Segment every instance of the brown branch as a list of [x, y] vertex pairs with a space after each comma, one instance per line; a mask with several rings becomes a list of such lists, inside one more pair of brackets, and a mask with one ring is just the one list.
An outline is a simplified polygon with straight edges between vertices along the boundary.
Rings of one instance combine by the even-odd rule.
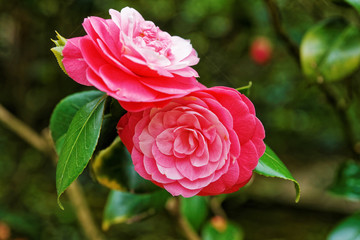
[[180, 203], [181, 205], [180, 198], [178, 197], [174, 197], [173, 199], [169, 200], [167, 206], [167, 210], [175, 217], [177, 221], [179, 226], [183, 232], [185, 236], [188, 240], [201, 240], [200, 236], [196, 233], [190, 225], [189, 223], [181, 213], [180, 208]]
[[0, 121], [7, 127], [15, 133], [29, 144], [40, 151], [44, 153], [49, 154], [50, 150], [48, 143], [40, 136], [36, 133], [30, 128], [21, 121], [19, 120], [9, 112], [0, 104]]
[[299, 53], [299, 49], [298, 47], [292, 40], [288, 35], [282, 25], [281, 22], [280, 12], [277, 6], [274, 2], [274, 0], [265, 0], [266, 5], [268, 9], [273, 25], [275, 31], [279, 37], [283, 40], [287, 47], [289, 52], [295, 57], [295, 59], [298, 63], [300, 62]]
[[[54, 150], [52, 141], [48, 131], [42, 136], [37, 133], [9, 112], [0, 104], [0, 121], [7, 127], [25, 141], [39, 151], [50, 157], [56, 165], [57, 160], [57, 156]], [[72, 185], [68, 188], [66, 192], [73, 206], [77, 216], [79, 222], [82, 228], [87, 239], [92, 240], [101, 240], [105, 239], [100, 231], [97, 227], [89, 209], [88, 205], [81, 186], [77, 181], [74, 181]]]
[[222, 217], [223, 219], [227, 219], [227, 217], [226, 213], [222, 207], [221, 205], [221, 201], [215, 196], [211, 197], [210, 198], [210, 208], [215, 215], [218, 216]]
[[82, 228], [86, 236], [89, 240], [104, 240], [105, 238], [98, 228], [97, 227], [90, 211], [82, 186], [77, 182], [79, 181], [74, 181], [68, 188], [66, 192], [66, 193], [70, 200], [75, 210], [77, 217]]

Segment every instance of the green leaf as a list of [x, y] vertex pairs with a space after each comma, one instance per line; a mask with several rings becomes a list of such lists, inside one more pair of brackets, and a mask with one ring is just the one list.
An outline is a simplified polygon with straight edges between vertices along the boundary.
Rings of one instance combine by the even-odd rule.
[[50, 49], [52, 51], [56, 58], [58, 63], [62, 70], [66, 73], [64, 66], [62, 62], [63, 57], [62, 52], [64, 48], [67, 41], [64, 37], [62, 37], [57, 31], [56, 34], [57, 40], [52, 40], [55, 44], [57, 46]]
[[302, 68], [305, 75], [312, 79], [320, 82], [325, 81], [336, 81], [344, 78], [357, 70], [360, 64], [360, 32], [358, 28], [349, 24], [342, 19], [337, 18], [323, 21], [308, 30], [301, 43], [300, 50]]
[[205, 240], [243, 240], [244, 238], [243, 233], [241, 229], [235, 225], [229, 222], [224, 222], [225, 226], [221, 229], [213, 224], [212, 223], [214, 221], [208, 222], [202, 231], [202, 239]]
[[66, 133], [72, 120], [76, 113], [81, 107], [104, 94], [103, 92], [97, 91], [87, 91], [73, 94], [68, 96], [60, 101], [55, 108], [51, 116], [50, 121], [50, 129], [53, 140], [56, 146], [57, 152], [60, 153], [60, 146], [62, 146], [63, 141], [65, 138]]
[[106, 95], [95, 99], [82, 107], [75, 115], [70, 125], [64, 140], [64, 142], [60, 152], [56, 172], [56, 183], [58, 198], [59, 207], [63, 208], [60, 202], [60, 196], [69, 186], [83, 171], [92, 155], [97, 143], [101, 128], [104, 110]]
[[208, 215], [208, 201], [207, 197], [198, 196], [194, 196], [190, 198], [181, 198], [181, 213], [187, 220], [193, 228], [195, 231], [199, 231], [201, 227], [206, 219]]
[[134, 221], [139, 220], [153, 214], [158, 210], [164, 207], [166, 201], [170, 195], [166, 191], [162, 190], [149, 194], [135, 194], [116, 191], [112, 190], [110, 193], [105, 207], [102, 226], [103, 230], [108, 230], [111, 225], [127, 222], [130, 223]]
[[55, 149], [58, 155], [60, 154], [62, 147], [63, 146], [66, 135], [66, 133], [59, 138], [58, 139], [55, 143]]
[[332, 0], [333, 2], [334, 3], [340, 6], [349, 7], [353, 7], [359, 14], [360, 12], [360, 0]]
[[298, 182], [294, 179], [292, 175], [276, 154], [273, 151], [270, 147], [266, 146], [266, 150], [262, 157], [259, 160], [259, 162], [257, 166], [254, 171], [259, 174], [268, 177], [274, 177], [281, 178], [283, 179], [292, 181], [294, 183], [296, 192], [296, 200], [294, 201], [298, 202], [300, 198], [300, 187]]
[[357, 163], [352, 161], [348, 161], [341, 166], [338, 171], [336, 178], [334, 182], [330, 188], [330, 192], [347, 198], [351, 200], [360, 200], [360, 165]]
[[360, 12], [360, 0], [345, 0], [345, 2], [346, 2], [352, 6], [356, 9], [359, 14]]
[[360, 213], [355, 213], [355, 214], [347, 218], [343, 221], [331, 231], [327, 238], [327, 240], [360, 240]]
[[116, 190], [123, 191], [130, 191], [134, 193], [139, 193], [152, 192], [160, 189], [150, 181], [144, 179], [134, 170], [134, 166], [129, 153], [125, 147], [118, 136], [111, 145], [107, 148], [99, 152], [99, 153], [94, 159], [91, 164], [93, 172], [98, 182], [109, 188]]

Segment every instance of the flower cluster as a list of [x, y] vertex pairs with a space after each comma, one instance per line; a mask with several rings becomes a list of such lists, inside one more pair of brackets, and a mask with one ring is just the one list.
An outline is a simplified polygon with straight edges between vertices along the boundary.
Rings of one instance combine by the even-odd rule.
[[111, 19], [91, 17], [85, 19], [83, 25], [87, 35], [69, 39], [62, 52], [63, 56], [62, 62], [67, 73], [73, 80], [84, 85], [93, 86], [119, 101], [123, 108], [128, 111], [120, 120], [117, 127], [119, 136], [131, 154], [135, 169], [142, 177], [165, 189], [173, 195], [188, 197], [196, 195], [214, 195], [236, 191], [250, 180], [253, 171], [265, 150], [264, 140], [265, 135], [263, 126], [256, 116], [254, 107], [249, 99], [234, 89], [226, 87], [207, 88], [197, 81], [198, 74], [191, 66], [196, 65], [199, 60], [195, 51], [189, 41], [160, 30], [153, 22], [145, 20], [136, 10], [126, 7], [120, 11], [110, 10]]

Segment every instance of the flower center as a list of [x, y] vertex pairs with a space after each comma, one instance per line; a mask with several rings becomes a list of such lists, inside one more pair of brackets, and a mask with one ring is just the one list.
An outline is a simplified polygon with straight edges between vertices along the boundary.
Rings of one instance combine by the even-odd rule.
[[172, 55], [170, 50], [171, 40], [171, 36], [167, 33], [160, 30], [153, 22], [149, 21], [145, 21], [140, 24], [140, 29], [138, 33], [134, 38], [134, 41], [138, 46], [150, 48], [151, 49], [159, 54], [169, 58]]
[[181, 155], [181, 154], [188, 155], [192, 154], [197, 148], [198, 146], [198, 134], [195, 130], [187, 128], [183, 128], [181, 127], [174, 131], [175, 133], [179, 130], [180, 130], [179, 134], [176, 137], [174, 141], [174, 148], [175, 154], [177, 153]]

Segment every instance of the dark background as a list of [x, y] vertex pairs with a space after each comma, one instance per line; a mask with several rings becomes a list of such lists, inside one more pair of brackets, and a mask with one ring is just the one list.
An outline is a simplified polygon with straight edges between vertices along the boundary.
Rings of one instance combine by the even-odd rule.
[[[54, 46], [50, 39], [55, 37], [55, 30], [67, 39], [85, 34], [81, 25], [85, 17], [94, 15], [109, 19], [108, 8], [119, 10], [126, 6], [136, 8], [145, 19], [153, 21], [163, 30], [190, 40], [200, 57], [200, 62], [195, 68], [201, 76], [199, 81], [208, 86], [222, 85], [237, 88], [253, 82], [250, 98], [256, 107], [258, 117], [264, 124], [266, 131], [266, 143], [274, 149], [303, 187], [303, 197], [299, 204], [294, 204], [295, 194], [291, 184], [287, 181], [256, 177], [249, 187], [225, 201], [224, 206], [230, 218], [242, 226], [246, 239], [323, 239], [336, 224], [352, 210], [348, 203], [327, 194], [324, 190], [332, 181], [338, 162], [345, 160], [348, 156], [340, 123], [321, 92], [306, 81], [298, 64], [275, 33], [264, 1], [257, 0], [74, 0], [14, 0], [10, 1], [0, 0], [0, 103], [11, 112], [39, 133], [48, 127], [52, 110], [61, 99], [74, 92], [92, 89], [78, 84], [62, 73], [49, 49]], [[0, 221], [11, 229], [13, 239], [84, 239], [70, 203], [64, 198], [65, 211], [60, 210], [56, 203], [55, 168], [51, 160], [43, 155], [0, 124]], [[304, 32], [313, 24], [329, 16], [343, 15], [352, 20], [357, 17], [355, 11], [337, 6], [326, 0], [303, 0], [299, 1], [279, 0], [277, 4], [282, 14], [283, 25], [293, 41], [299, 45]], [[106, 234], [109, 239], [156, 239], [182, 239], [182, 235], [166, 212], [142, 223], [114, 226]], [[86, 169], [80, 179], [97, 222], [100, 227], [103, 207], [109, 190], [94, 182]], [[250, 45], [257, 36], [265, 36], [272, 43], [273, 51], [271, 61], [261, 65], [254, 62], [249, 54]]]

